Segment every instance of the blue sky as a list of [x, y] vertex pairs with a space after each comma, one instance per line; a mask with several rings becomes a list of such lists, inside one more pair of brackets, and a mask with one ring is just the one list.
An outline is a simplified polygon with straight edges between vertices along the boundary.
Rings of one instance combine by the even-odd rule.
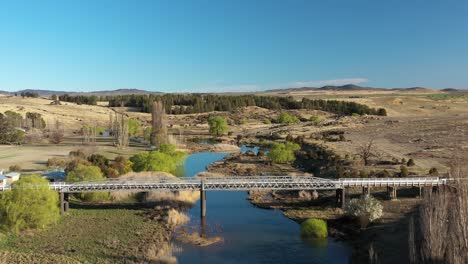
[[378, 87], [408, 87], [421, 86], [439, 88], [468, 88], [468, 1], [392, 0], [381, 1], [373, 0], [302, 0], [279, 1], [269, 0], [159, 1], [155, 0], [121, 1], [117, 0], [41, 1], [0, 1], [0, 90], [39, 89], [82, 91], [134, 88], [168, 92], [240, 91], [350, 83]]

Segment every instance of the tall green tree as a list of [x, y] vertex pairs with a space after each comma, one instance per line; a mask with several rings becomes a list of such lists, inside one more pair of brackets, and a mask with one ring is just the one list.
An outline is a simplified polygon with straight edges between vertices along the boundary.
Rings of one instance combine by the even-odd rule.
[[12, 184], [12, 189], [3, 192], [0, 201], [0, 227], [17, 232], [27, 229], [43, 228], [55, 222], [59, 219], [58, 194], [49, 188], [48, 181], [37, 175], [24, 176]]
[[225, 119], [225, 118], [218, 116], [211, 116], [208, 120], [209, 127], [209, 131], [212, 135], [217, 137], [228, 131], [228, 127], [227, 122]]

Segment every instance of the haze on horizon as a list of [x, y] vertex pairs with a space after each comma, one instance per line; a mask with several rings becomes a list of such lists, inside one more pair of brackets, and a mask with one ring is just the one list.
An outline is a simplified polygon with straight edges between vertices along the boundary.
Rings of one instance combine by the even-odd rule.
[[468, 32], [466, 28], [468, 21], [468, 2], [460, 1], [331, 1], [169, 1], [74, 1], [30, 1], [3, 2], [0, 9], [0, 90], [13, 91], [24, 89], [39, 89], [73, 91], [112, 90], [122, 88], [135, 88], [153, 91], [170, 92], [241, 92], [293, 87], [353, 84], [364, 86], [388, 88], [412, 87], [447, 88], [468, 88]]

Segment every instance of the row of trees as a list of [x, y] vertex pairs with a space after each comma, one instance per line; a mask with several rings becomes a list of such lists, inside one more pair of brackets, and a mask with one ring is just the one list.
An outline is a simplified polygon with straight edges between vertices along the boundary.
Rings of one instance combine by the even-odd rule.
[[13, 111], [6, 111], [4, 114], [0, 113], [0, 144], [19, 144], [23, 142], [25, 134], [24, 130], [32, 130], [36, 129], [41, 130], [45, 128], [46, 124], [41, 114], [37, 113], [27, 112], [24, 118], [21, 114]]
[[109, 101], [109, 106], [114, 107], [136, 107], [140, 108], [142, 112], [151, 112], [152, 106], [154, 101], [162, 102], [165, 107], [166, 113], [171, 114], [184, 114], [199, 113], [217, 111], [232, 111], [241, 107], [252, 106], [257, 106], [269, 109], [279, 110], [302, 109], [321, 110], [343, 115], [350, 115], [355, 114], [386, 115], [386, 109], [375, 109], [359, 103], [334, 100], [310, 99], [303, 98], [300, 102], [291, 97], [256, 96], [250, 95], [229, 96], [206, 94], [174, 94], [152, 95], [130, 95], [108, 96], [72, 96], [66, 95], [60, 96], [60, 100], [82, 104], [96, 104], [97, 101]]

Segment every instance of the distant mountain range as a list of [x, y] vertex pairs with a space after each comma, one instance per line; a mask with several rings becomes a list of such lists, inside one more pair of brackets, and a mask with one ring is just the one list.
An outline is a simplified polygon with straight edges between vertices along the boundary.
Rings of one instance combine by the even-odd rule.
[[128, 89], [106, 90], [100, 91], [84, 92], [80, 92], [60, 91], [33, 89], [24, 89], [26, 90], [21, 90], [14, 92], [0, 91], [0, 94], [7, 94], [9, 95], [25, 93], [36, 93], [40, 96], [47, 97], [53, 95], [62, 95], [66, 94], [73, 95], [84, 95], [107, 96], [123, 95], [138, 94], [157, 94], [162, 92], [153, 92], [144, 90], [136, 89]]
[[[291, 88], [277, 89], [269, 90], [265, 92], [282, 92], [305, 91], [310, 91], [314, 90], [319, 91], [373, 91], [377, 90], [400, 91], [430, 91], [434, 89], [421, 87], [401, 88], [383, 88], [365, 87], [352, 84], [347, 84], [349, 85], [335, 86], [330, 85], [321, 87], [311, 87]], [[456, 89], [443, 89], [450, 91], [456, 91]]]

